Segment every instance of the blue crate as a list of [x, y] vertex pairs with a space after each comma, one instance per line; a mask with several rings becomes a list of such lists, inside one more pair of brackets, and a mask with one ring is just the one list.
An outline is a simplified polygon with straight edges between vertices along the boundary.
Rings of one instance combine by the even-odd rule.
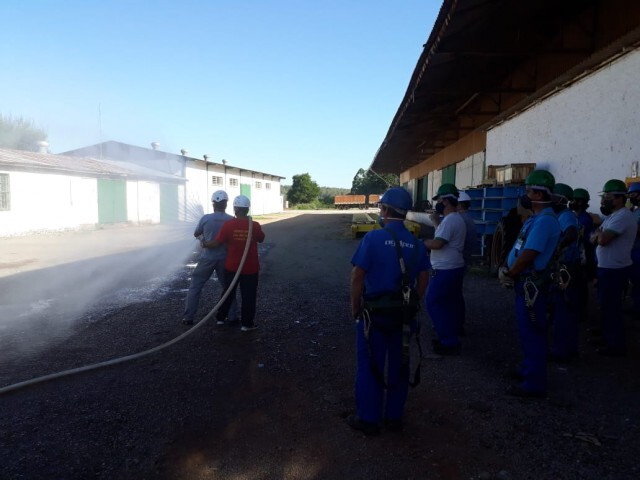
[[489, 198], [485, 197], [483, 203], [483, 208], [486, 209], [502, 209], [502, 198]]
[[486, 197], [502, 197], [504, 188], [502, 187], [487, 187], [483, 190], [485, 190], [484, 195]]
[[484, 210], [484, 215], [483, 220], [484, 220], [488, 222], [499, 222], [505, 214], [504, 211], [500, 210]]
[[468, 212], [469, 216], [474, 220], [482, 220], [483, 214], [483, 210], [479, 209], [470, 209]]
[[507, 186], [503, 188], [503, 194], [502, 194], [504, 197], [515, 198], [519, 197], [525, 193], [526, 191], [525, 187], [511, 186]]
[[474, 199], [480, 198], [484, 196], [484, 189], [482, 188], [477, 188], [473, 189], [470, 189], [464, 190], [471, 198], [473, 203]]
[[495, 232], [498, 222], [492, 222], [483, 221], [479, 222], [476, 222], [476, 230], [478, 235], [491, 235]]
[[470, 204], [470, 208], [475, 209], [473, 208], [480, 209], [482, 208], [484, 199], [481, 197], [477, 197], [479, 198], [472, 198]]
[[506, 211], [510, 210], [513, 208], [517, 207], [518, 199], [519, 198], [503, 198], [501, 202], [501, 208]]

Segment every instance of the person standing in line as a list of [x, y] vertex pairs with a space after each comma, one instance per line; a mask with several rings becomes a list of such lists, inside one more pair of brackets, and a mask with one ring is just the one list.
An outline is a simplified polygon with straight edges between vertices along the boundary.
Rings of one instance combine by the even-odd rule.
[[[458, 199], [458, 204], [457, 211], [464, 220], [466, 228], [466, 235], [464, 244], [463, 255], [465, 266], [465, 276], [468, 272], [472, 261], [472, 256], [477, 243], [477, 230], [476, 225], [469, 212], [471, 202], [471, 198], [466, 192], [462, 191]], [[464, 324], [466, 320], [466, 304], [463, 297], [463, 302], [462, 306], [463, 310], [462, 315], [462, 324], [458, 326], [457, 336], [464, 336], [465, 334]]]
[[441, 185], [433, 199], [437, 201], [436, 206], [437, 213], [444, 216], [436, 228], [433, 239], [424, 241], [426, 248], [431, 250], [430, 259], [432, 267], [430, 283], [426, 297], [426, 307], [433, 324], [437, 337], [432, 341], [434, 353], [441, 355], [459, 355], [461, 348], [458, 332], [462, 325], [464, 312], [463, 279], [465, 268], [463, 253], [466, 236], [466, 228], [464, 220], [457, 211], [459, 192], [455, 185], [448, 183]]
[[573, 189], [568, 185], [561, 183], [556, 183], [553, 190], [554, 210], [557, 216], [561, 229], [561, 235], [556, 254], [558, 265], [555, 272], [556, 276], [552, 285], [551, 295], [552, 311], [551, 319], [552, 337], [551, 351], [548, 360], [560, 363], [566, 363], [578, 356], [579, 340], [579, 333], [577, 315], [578, 284], [576, 282], [580, 275], [580, 269], [579, 226], [577, 216], [568, 208], [568, 204], [573, 198]]
[[589, 240], [594, 228], [594, 222], [592, 217], [587, 211], [589, 207], [590, 196], [588, 190], [581, 188], [575, 188], [572, 201], [569, 206], [576, 216], [579, 224], [579, 231], [581, 255], [581, 268], [579, 274], [575, 280], [575, 284], [577, 288], [577, 303], [578, 307], [577, 314], [578, 321], [586, 321], [588, 317], [589, 291], [589, 284], [596, 278], [596, 268], [595, 249]]
[[626, 356], [626, 350], [624, 324], [622, 309], [623, 296], [629, 280], [630, 268], [632, 264], [631, 251], [636, 238], [638, 227], [636, 216], [626, 206], [627, 185], [621, 180], [613, 179], [606, 182], [601, 193], [601, 213], [606, 216], [602, 224], [591, 236], [591, 242], [596, 245], [598, 292], [601, 314], [601, 326], [604, 339], [604, 345], [597, 349], [597, 353], [607, 356]]
[[252, 221], [252, 228], [251, 241], [246, 259], [239, 276], [239, 280], [233, 288], [230, 294], [217, 313], [217, 321], [222, 323], [227, 316], [239, 284], [241, 295], [241, 331], [246, 332], [256, 330], [255, 318], [259, 272], [260, 268], [257, 248], [257, 244], [264, 242], [265, 236], [259, 223], [252, 220], [248, 215], [251, 203], [249, 198], [244, 195], [240, 195], [234, 198], [233, 206], [236, 218], [230, 220], [223, 225], [215, 239], [204, 243], [206, 248], [216, 248], [221, 245], [225, 245], [228, 250], [224, 268], [224, 277], [225, 289], [229, 289], [235, 276], [238, 271], [248, 237], [249, 222]]
[[[197, 311], [203, 287], [215, 271], [220, 285], [224, 285], [224, 264], [227, 254], [227, 249], [224, 245], [216, 248], [203, 248], [200, 258], [192, 274], [191, 282], [182, 319], [182, 325], [193, 325], [195, 315]], [[194, 237], [201, 239], [201, 246], [207, 241], [214, 239], [225, 222], [234, 218], [225, 213], [228, 201], [228, 195], [223, 189], [213, 192], [211, 199], [213, 206], [213, 213], [203, 215], [195, 228]], [[232, 295], [228, 314], [231, 322], [237, 319], [237, 303]]]
[[526, 193], [520, 199], [521, 206], [526, 210], [531, 210], [533, 214], [525, 222], [507, 258], [507, 265], [499, 268], [499, 281], [505, 287], [515, 289], [515, 305], [518, 333], [523, 354], [523, 360], [517, 374], [521, 383], [508, 388], [506, 394], [521, 397], [545, 397], [547, 390], [548, 327], [547, 312], [551, 274], [549, 267], [561, 235], [561, 227], [552, 208], [552, 192], [555, 185], [555, 179], [551, 173], [545, 170], [535, 170], [528, 175], [525, 181]]
[[[640, 228], [639, 229], [631, 253], [632, 260], [631, 277], [632, 291], [631, 289], [632, 303], [632, 313], [635, 320], [640, 320]], [[640, 182], [633, 182], [629, 188], [629, 200], [631, 204], [631, 209], [636, 217], [639, 227], [640, 227]]]
[[[419, 335], [416, 314], [427, 286], [429, 264], [424, 245], [409, 232], [403, 222], [412, 205], [412, 200], [408, 191], [400, 187], [392, 187], [384, 193], [380, 200], [380, 223], [383, 228], [371, 231], [364, 236], [352, 258], [351, 289], [351, 314], [356, 323], [357, 368], [355, 384], [356, 414], [347, 418], [348, 426], [367, 435], [378, 435], [383, 420], [388, 431], [400, 431], [403, 427], [403, 417], [410, 379], [409, 352], [409, 342], [413, 335]], [[406, 305], [402, 293], [406, 287], [415, 291], [415, 295]]]

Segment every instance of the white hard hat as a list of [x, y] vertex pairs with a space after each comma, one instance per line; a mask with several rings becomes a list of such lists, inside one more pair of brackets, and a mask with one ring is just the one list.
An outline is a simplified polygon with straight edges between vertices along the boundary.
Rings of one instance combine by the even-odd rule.
[[459, 194], [458, 201], [460, 202], [471, 201], [471, 198], [466, 192], [462, 191]]
[[219, 202], [228, 201], [228, 197], [227, 193], [223, 190], [218, 190], [213, 193], [211, 199], [212, 202]]
[[233, 204], [234, 207], [246, 208], [250, 208], [251, 202], [250, 204], [250, 200], [247, 196], [243, 195], [238, 195], [240, 196], [235, 197]]

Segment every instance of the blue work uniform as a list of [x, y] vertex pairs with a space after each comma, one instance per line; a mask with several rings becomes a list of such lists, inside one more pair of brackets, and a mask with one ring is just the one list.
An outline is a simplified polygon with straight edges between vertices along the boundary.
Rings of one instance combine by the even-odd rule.
[[[403, 342], [402, 319], [391, 316], [371, 314], [369, 322], [362, 318], [356, 322], [356, 341], [357, 363], [355, 386], [357, 416], [364, 421], [378, 424], [383, 418], [384, 407], [384, 419], [393, 421], [402, 419], [408, 391], [410, 373], [408, 364], [403, 361]], [[351, 263], [365, 271], [364, 284], [364, 301], [399, 290], [402, 278], [400, 264], [393, 236], [385, 229], [392, 229], [401, 244], [402, 254], [406, 267], [414, 282], [420, 272], [427, 271], [430, 267], [423, 242], [417, 240], [405, 227], [402, 221], [390, 221], [384, 229], [374, 230], [364, 236], [352, 258]], [[385, 386], [375, 372], [385, 372], [385, 365], [387, 374], [386, 383], [386, 403], [385, 400]], [[411, 326], [412, 333], [416, 332], [417, 326], [415, 318]]]
[[[193, 321], [194, 317], [197, 312], [202, 290], [215, 271], [221, 285], [223, 284], [224, 274], [224, 264], [227, 254], [227, 250], [226, 246], [222, 245], [215, 248], [203, 248], [199, 261], [192, 274], [191, 282], [184, 309], [183, 318]], [[203, 216], [199, 221], [194, 231], [194, 236], [198, 237], [202, 236], [206, 242], [214, 240], [223, 224], [234, 217], [223, 212], [214, 212]], [[237, 303], [234, 297], [229, 312], [229, 319], [233, 320], [237, 319]]]
[[[523, 355], [520, 371], [523, 377], [521, 389], [536, 393], [546, 393], [547, 386], [548, 326], [547, 315], [549, 282], [545, 280], [548, 266], [555, 252], [561, 233], [560, 225], [552, 208], [548, 207], [528, 218], [525, 222], [514, 245], [509, 254], [507, 264], [511, 268], [522, 250], [532, 250], [538, 252], [533, 264], [529, 269], [521, 273], [515, 284], [515, 303], [518, 332]], [[528, 293], [529, 300], [533, 299], [534, 292], [537, 288], [537, 296], [533, 305], [527, 305], [527, 294], [524, 287], [532, 288]], [[535, 289], [531, 286], [530, 279], [537, 278]]]
[[[552, 326], [552, 335], [551, 356], [559, 360], [567, 360], [578, 354], [579, 332], [577, 315], [579, 286], [577, 282], [580, 275], [580, 266], [581, 254], [580, 247], [581, 237], [577, 235], [576, 240], [563, 248], [558, 259], [562, 266], [561, 280], [569, 283], [563, 287], [556, 281], [552, 286], [551, 292], [552, 310], [551, 322]], [[580, 227], [576, 216], [570, 209], [566, 208], [558, 213], [558, 219], [561, 229], [561, 238], [566, 235], [569, 229], [574, 228], [578, 235]]]

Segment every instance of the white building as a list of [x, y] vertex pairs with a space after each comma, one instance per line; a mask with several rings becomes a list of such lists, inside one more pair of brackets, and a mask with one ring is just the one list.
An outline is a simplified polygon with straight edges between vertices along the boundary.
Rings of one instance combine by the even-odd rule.
[[231, 165], [224, 161], [219, 163], [211, 161], [206, 155], [203, 159], [189, 157], [187, 150], [182, 150], [180, 155], [159, 150], [160, 145], [154, 142], [151, 149], [112, 141], [98, 144], [63, 153], [66, 155], [97, 158], [118, 162], [134, 163], [150, 169], [154, 169], [183, 177], [186, 181], [181, 200], [183, 207], [182, 218], [187, 218], [212, 211], [211, 196], [214, 191], [221, 189], [226, 191], [231, 199], [240, 194], [248, 196], [251, 200], [251, 215], [260, 215], [283, 212], [283, 199], [280, 193], [280, 183], [283, 177]]
[[109, 162], [86, 158], [4, 149], [0, 149], [0, 236], [9, 236], [89, 228], [115, 223], [152, 224], [179, 220], [179, 207], [177, 192], [184, 191], [185, 178], [131, 164]]

